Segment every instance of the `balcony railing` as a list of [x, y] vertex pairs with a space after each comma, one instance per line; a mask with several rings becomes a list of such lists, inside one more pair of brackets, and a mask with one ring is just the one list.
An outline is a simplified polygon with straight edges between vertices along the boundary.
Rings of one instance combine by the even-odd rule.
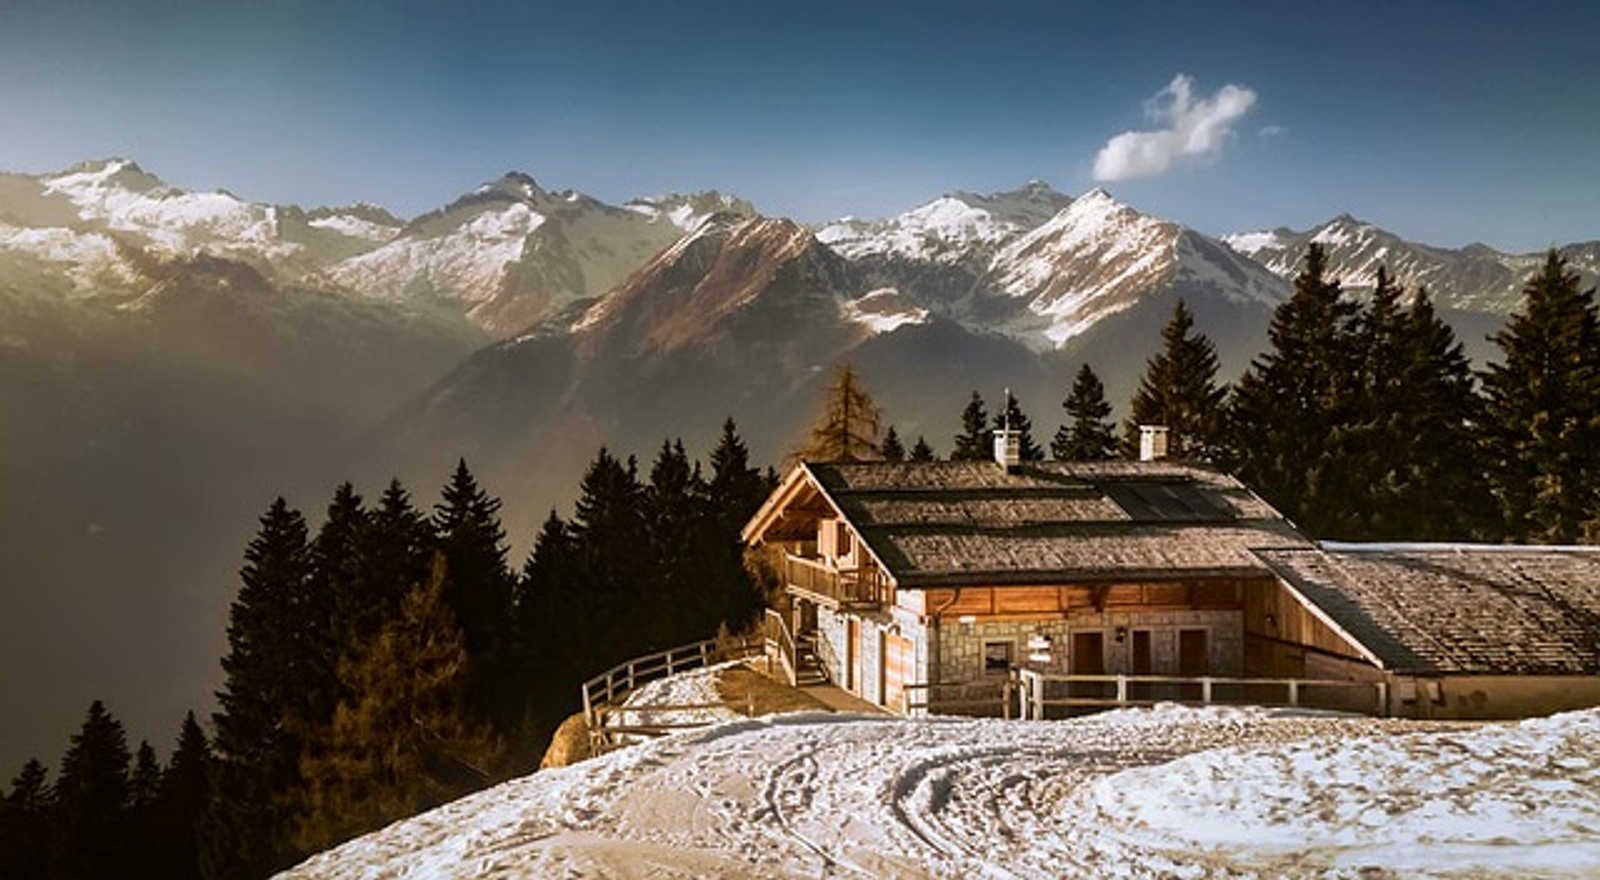
[[822, 559], [796, 556], [787, 553], [784, 562], [785, 583], [787, 587], [842, 606], [879, 606], [888, 604], [888, 585], [876, 567], [834, 568]]

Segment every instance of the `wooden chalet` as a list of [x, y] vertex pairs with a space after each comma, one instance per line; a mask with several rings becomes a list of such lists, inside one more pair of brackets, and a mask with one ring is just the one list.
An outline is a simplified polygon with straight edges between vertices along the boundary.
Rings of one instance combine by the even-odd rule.
[[1281, 515], [1234, 478], [1210, 468], [1166, 460], [1018, 463], [1008, 438], [1000, 436], [995, 461], [908, 463], [801, 463], [793, 468], [744, 529], [746, 545], [769, 551], [789, 597], [788, 618], [799, 641], [812, 643], [828, 679], [864, 698], [896, 711], [1000, 710], [1000, 687], [1014, 667], [1055, 674], [1201, 677], [1246, 675], [1248, 602], [1273, 592], [1277, 579], [1252, 548], [1312, 546]]
[[747, 547], [766, 554], [781, 574], [788, 607], [781, 609], [797, 644], [809, 645], [828, 680], [895, 712], [997, 713], [1013, 704], [1027, 717], [1048, 717], [1047, 709], [1176, 700], [1307, 704], [1383, 714], [1426, 717], [1516, 717], [1600, 703], [1600, 549], [1316, 544], [1236, 479], [1215, 469], [1161, 458], [1163, 437], [1146, 432], [1143, 460], [1082, 463], [1016, 461], [1014, 440], [997, 431], [995, 461], [802, 463], [793, 468], [742, 531]]

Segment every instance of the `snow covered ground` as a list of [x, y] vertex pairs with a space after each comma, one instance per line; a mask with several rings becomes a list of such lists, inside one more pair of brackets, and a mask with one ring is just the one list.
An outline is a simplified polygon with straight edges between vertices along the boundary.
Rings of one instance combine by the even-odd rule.
[[802, 877], [1281, 876], [1412, 876], [1595, 875], [1600, 854], [1600, 709], [1515, 724], [1470, 727], [1167, 706], [1072, 721], [1036, 722], [941, 718], [915, 719], [803, 713], [734, 721], [653, 741], [591, 761], [514, 780], [322, 853], [286, 874], [286, 878]]
[[[611, 720], [612, 724], [622, 726], [677, 724], [712, 724], [742, 718], [742, 714], [724, 705], [711, 705], [724, 702], [717, 689], [716, 682], [723, 671], [742, 661], [730, 661], [668, 676], [644, 684], [629, 694], [623, 702], [623, 707]], [[648, 737], [638, 736], [631, 738], [640, 742]]]

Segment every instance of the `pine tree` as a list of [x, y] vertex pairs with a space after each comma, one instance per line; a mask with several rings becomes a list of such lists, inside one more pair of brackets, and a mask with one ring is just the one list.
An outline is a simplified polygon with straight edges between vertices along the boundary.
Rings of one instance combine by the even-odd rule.
[[640, 552], [639, 542], [646, 529], [642, 516], [642, 489], [636, 475], [636, 465], [630, 457], [626, 466], [602, 447], [588, 467], [583, 478], [571, 530], [583, 575], [584, 591], [575, 598], [573, 637], [591, 653], [588, 668], [599, 669], [634, 655], [628, 629], [637, 596], [650, 575], [648, 555]]
[[468, 655], [474, 659], [474, 705], [504, 728], [515, 721], [522, 703], [516, 692], [507, 623], [512, 605], [512, 580], [507, 566], [505, 534], [498, 517], [501, 501], [481, 489], [462, 458], [442, 494], [442, 501], [436, 505], [433, 522], [438, 550], [443, 554], [446, 576], [442, 592], [462, 630]]
[[122, 725], [97, 700], [92, 703], [80, 731], [71, 738], [70, 746], [63, 759], [55, 791], [54, 828], [49, 871], [51, 878], [92, 878], [122, 876], [128, 869], [126, 810], [129, 799], [129, 753]]
[[527, 687], [531, 739], [538, 742], [549, 736], [569, 711], [573, 698], [570, 683], [593, 674], [591, 669], [579, 667], [587, 660], [587, 646], [573, 636], [583, 631], [581, 598], [585, 588], [576, 544], [567, 524], [552, 509], [536, 538], [517, 584], [514, 618], [522, 678]]
[[968, 403], [961, 416], [963, 432], [954, 438], [954, 448], [951, 455], [951, 461], [972, 460], [984, 460], [992, 458], [992, 447], [985, 404], [979, 393], [974, 390]]
[[909, 460], [913, 462], [930, 462], [936, 460], [936, 456], [932, 448], [927, 442], [924, 436], [919, 436], [910, 453]]
[[837, 367], [821, 413], [811, 431], [808, 443], [796, 456], [803, 460], [847, 462], [877, 458], [881, 413], [855, 372], [847, 363]]
[[1019, 434], [1019, 460], [1024, 461], [1042, 461], [1045, 457], [1044, 450], [1036, 444], [1031, 433], [1031, 420], [1023, 413], [1017, 400], [1008, 390], [1006, 394], [1006, 402], [1005, 409], [994, 416], [994, 428], [999, 429], [1006, 426]]
[[246, 550], [241, 590], [231, 606], [228, 630], [229, 651], [221, 662], [227, 679], [218, 695], [220, 710], [215, 716], [218, 766], [215, 807], [207, 813], [203, 852], [205, 871], [211, 877], [260, 877], [294, 862], [298, 853], [287, 847], [281, 802], [300, 785], [298, 764], [301, 742], [286, 718], [309, 718], [311, 713], [302, 711], [300, 683], [313, 661], [300, 653], [305, 644], [297, 636], [308, 590], [310, 563], [307, 528], [303, 517], [279, 497], [261, 519], [261, 529]]
[[1305, 267], [1295, 280], [1293, 296], [1276, 309], [1268, 331], [1272, 350], [1254, 360], [1236, 387], [1232, 403], [1229, 456], [1236, 461], [1239, 478], [1314, 535], [1324, 535], [1324, 517], [1347, 506], [1349, 499], [1339, 497], [1323, 477], [1340, 474], [1342, 465], [1328, 444], [1331, 433], [1352, 419], [1352, 406], [1359, 397], [1359, 351], [1353, 321], [1358, 307], [1344, 300], [1338, 283], [1324, 279], [1325, 255], [1319, 243], [1309, 245]]
[[1169, 453], [1174, 457], [1208, 461], [1218, 458], [1227, 392], [1216, 380], [1218, 361], [1214, 345], [1205, 335], [1194, 330], [1193, 316], [1180, 298], [1175, 307], [1173, 317], [1162, 331], [1163, 349], [1148, 361], [1145, 374], [1130, 404], [1130, 416], [1124, 427], [1123, 452], [1130, 457], [1138, 457], [1141, 425], [1165, 425], [1169, 430]]
[[30, 759], [12, 781], [10, 790], [0, 807], [0, 876], [17, 880], [43, 880], [47, 876], [49, 847], [46, 843], [50, 840], [54, 810], [54, 795], [48, 783], [48, 770], [38, 759]]
[[429, 579], [405, 595], [399, 613], [371, 640], [340, 663], [340, 675], [351, 697], [337, 706], [327, 735], [316, 738], [327, 746], [304, 757], [302, 772], [309, 783], [296, 826], [295, 842], [303, 850], [314, 851], [438, 805], [484, 786], [500, 775], [504, 749], [488, 727], [473, 720], [469, 694], [471, 678], [464, 634], [456, 623], [443, 593], [447, 579], [443, 554], [438, 555]]
[[776, 485], [777, 479], [774, 473], [764, 478], [760, 471], [749, 464], [749, 454], [732, 418], [728, 418], [724, 423], [719, 443], [710, 456], [712, 475], [707, 488], [724, 530], [737, 531], [743, 527]]
[[147, 741], [141, 741], [134, 758], [132, 774], [129, 779], [129, 792], [126, 816], [124, 820], [129, 877], [146, 877], [152, 880], [164, 880], [166, 875], [159, 867], [164, 854], [159, 835], [157, 803], [163, 771], [153, 749]]
[[160, 843], [159, 876], [173, 880], [197, 880], [201, 877], [198, 834], [202, 827], [211, 796], [211, 758], [209, 746], [193, 712], [188, 712], [182, 724], [177, 744], [168, 767], [162, 777], [156, 802], [157, 822], [156, 838]]
[[375, 507], [371, 510], [362, 540], [360, 581], [363, 600], [358, 607], [346, 608], [340, 615], [355, 632], [357, 642], [368, 638], [396, 613], [403, 596], [428, 576], [434, 538], [431, 523], [414, 507], [409, 493], [398, 480], [392, 480]]
[[640, 591], [631, 606], [638, 625], [633, 629], [649, 643], [663, 648], [705, 637], [703, 626], [708, 610], [718, 605], [710, 573], [704, 566], [711, 563], [716, 549], [709, 545], [717, 536], [709, 500], [698, 485], [697, 476], [680, 439], [675, 443], [663, 442], [642, 495], [645, 531], [653, 572], [649, 589]]
[[348, 481], [338, 486], [327, 510], [327, 517], [310, 545], [306, 605], [299, 610], [300, 629], [297, 635], [304, 643], [303, 655], [315, 659], [315, 665], [300, 682], [302, 695], [296, 718], [311, 726], [324, 722], [339, 698], [336, 664], [349, 631], [366, 613], [371, 603], [363, 588], [363, 554], [368, 521], [363, 501]]
[[1540, 272], [1526, 283], [1524, 305], [1492, 339], [1504, 353], [1501, 363], [1491, 363], [1482, 376], [1487, 398], [1483, 433], [1489, 484], [1500, 505], [1503, 537], [1513, 541], [1572, 542], [1585, 534], [1585, 524], [1600, 511], [1600, 349], [1600, 319], [1596, 312], [1595, 289], [1580, 290], [1579, 277], [1553, 249]]
[[1060, 427], [1052, 443], [1052, 453], [1058, 461], [1091, 461], [1111, 458], [1115, 454], [1116, 444], [1114, 429], [1109, 419], [1112, 407], [1105, 401], [1103, 384], [1088, 364], [1083, 364], [1078, 373], [1070, 393], [1062, 404], [1071, 420]]
[[895, 462], [900, 462], [904, 460], [906, 453], [893, 425], [887, 429], [880, 447], [880, 452], [884, 461]]

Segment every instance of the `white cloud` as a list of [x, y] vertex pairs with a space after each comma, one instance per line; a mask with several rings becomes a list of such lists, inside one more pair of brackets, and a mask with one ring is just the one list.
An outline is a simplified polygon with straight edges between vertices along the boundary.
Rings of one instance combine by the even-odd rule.
[[1233, 123], [1249, 111], [1256, 101], [1256, 92], [1245, 87], [1231, 84], [1223, 86], [1209, 99], [1194, 99], [1192, 92], [1193, 79], [1180, 73], [1160, 92], [1146, 102], [1146, 113], [1163, 127], [1155, 130], [1123, 132], [1111, 138], [1096, 156], [1093, 169], [1096, 180], [1110, 181], [1155, 175], [1167, 171], [1178, 157], [1215, 155], [1231, 135]]
[[1266, 138], [1275, 137], [1284, 133], [1286, 130], [1282, 125], [1270, 124], [1260, 128], [1258, 133], [1260, 137]]

